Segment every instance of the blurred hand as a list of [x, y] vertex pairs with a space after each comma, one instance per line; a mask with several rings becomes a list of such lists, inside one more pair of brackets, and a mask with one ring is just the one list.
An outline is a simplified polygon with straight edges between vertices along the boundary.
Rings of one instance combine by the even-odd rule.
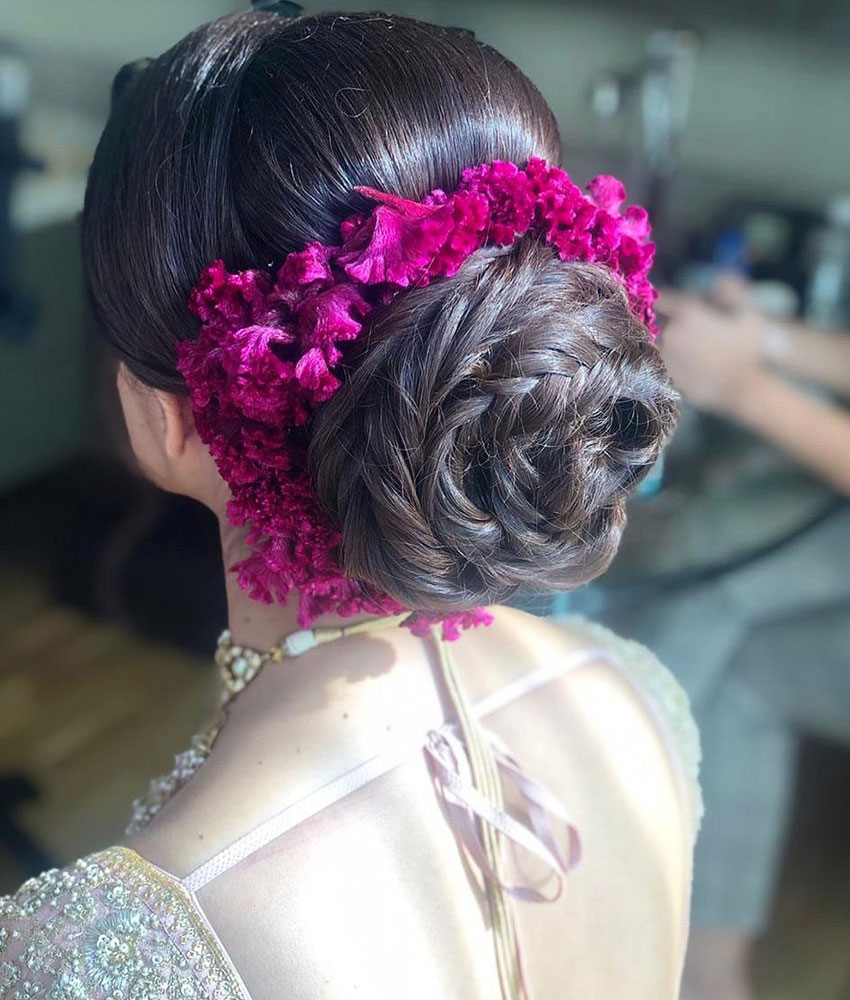
[[753, 296], [752, 283], [745, 277], [733, 271], [728, 271], [719, 275], [712, 286], [708, 294], [709, 299], [718, 306], [733, 311], [746, 311], [755, 309], [755, 301]]
[[[748, 386], [762, 372], [761, 353], [764, 320], [741, 295], [732, 296], [735, 312], [724, 311], [694, 295], [668, 290], [662, 292], [656, 304], [657, 312], [667, 320], [658, 343], [672, 379], [687, 400], [700, 409], [723, 415], [733, 415], [742, 394], [748, 391]], [[729, 298], [721, 296], [731, 305]]]

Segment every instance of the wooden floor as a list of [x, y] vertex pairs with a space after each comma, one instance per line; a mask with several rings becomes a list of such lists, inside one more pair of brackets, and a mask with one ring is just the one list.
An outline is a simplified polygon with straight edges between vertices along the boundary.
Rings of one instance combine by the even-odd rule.
[[[187, 747], [192, 735], [215, 709], [217, 685], [212, 659], [202, 660], [175, 649], [153, 644], [114, 626], [92, 621], [77, 611], [52, 603], [37, 580], [18, 575], [0, 577], [0, 777], [23, 775], [37, 787], [38, 798], [17, 808], [15, 815], [20, 825], [54, 861], [61, 864], [120, 839], [129, 817], [130, 802], [145, 791], [150, 778], [171, 768], [173, 755]], [[8, 856], [0, 870], [0, 891], [10, 889], [20, 873]]]
[[[145, 790], [149, 777], [170, 769], [172, 755], [186, 747], [193, 733], [213, 711], [218, 691], [212, 661], [144, 640], [129, 631], [95, 621], [50, 599], [37, 579], [18, 572], [0, 572], [0, 777], [23, 775], [38, 788], [38, 800], [18, 806], [13, 815], [24, 831], [59, 865], [121, 838], [132, 799]], [[850, 849], [834, 837], [823, 840], [810, 824], [797, 824], [772, 927], [758, 947], [756, 971], [760, 1000], [850, 1000]], [[30, 872], [7, 851], [0, 850], [0, 894], [15, 887]]]

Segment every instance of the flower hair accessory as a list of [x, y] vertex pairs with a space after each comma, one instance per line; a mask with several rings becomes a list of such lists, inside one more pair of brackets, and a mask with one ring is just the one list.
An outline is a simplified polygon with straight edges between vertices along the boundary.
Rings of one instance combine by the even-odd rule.
[[[407, 609], [367, 584], [345, 578], [337, 556], [342, 534], [316, 498], [307, 472], [307, 442], [312, 416], [342, 385], [345, 344], [363, 334], [373, 309], [390, 303], [405, 289], [454, 275], [470, 255], [485, 245], [508, 245], [530, 231], [551, 245], [561, 259], [606, 265], [624, 286], [632, 310], [655, 338], [657, 331], [652, 305], [657, 294], [647, 278], [654, 252], [646, 210], [634, 205], [621, 212], [626, 190], [616, 177], [598, 176], [583, 193], [564, 170], [532, 157], [524, 168], [502, 160], [466, 168], [455, 192], [434, 190], [419, 202], [363, 186], [354, 189], [377, 204], [370, 212], [351, 214], [340, 225], [340, 241], [333, 246], [315, 242], [287, 255], [276, 272], [254, 269], [230, 273], [220, 259], [208, 266], [191, 294], [190, 307], [201, 323], [198, 339], [177, 344], [177, 366], [186, 381], [199, 434], [233, 493], [227, 512], [232, 525], [247, 525], [251, 556], [235, 566], [240, 586], [259, 602], [285, 601], [292, 590], [300, 593], [298, 623], [306, 629], [322, 614], [399, 614]], [[490, 621], [489, 613], [480, 608], [434, 619], [414, 613], [406, 623], [419, 634], [441, 619], [445, 638], [457, 638], [460, 628]]]

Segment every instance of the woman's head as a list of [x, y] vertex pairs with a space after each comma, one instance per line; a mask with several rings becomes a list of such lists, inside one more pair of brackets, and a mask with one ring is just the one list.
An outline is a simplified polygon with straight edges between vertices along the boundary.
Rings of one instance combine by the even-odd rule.
[[[311, 241], [334, 243], [343, 219], [368, 205], [352, 188], [363, 184], [417, 200], [435, 187], [453, 191], [465, 166], [495, 160], [559, 159], [559, 137], [551, 111], [531, 83], [497, 52], [458, 32], [383, 14], [325, 15], [288, 22], [273, 15], [244, 14], [208, 24], [122, 82], [92, 169], [84, 219], [85, 263], [95, 310], [125, 365], [123, 394], [137, 451], [147, 452], [146, 466], [161, 483], [208, 500], [214, 469], [184, 446], [191, 420], [175, 364], [178, 342], [198, 335], [186, 302], [203, 266], [218, 257], [232, 270], [276, 264]], [[602, 266], [560, 262], [548, 245], [524, 237], [509, 247], [481, 248], [451, 277], [405, 292], [370, 317], [370, 328], [339, 392], [315, 412], [309, 445], [310, 472], [318, 498], [342, 529], [339, 559], [347, 575], [411, 608], [445, 612], [504, 599], [523, 583], [569, 588], [602, 572], [617, 549], [627, 490], [650, 468], [675, 420], [674, 395], [644, 326], [633, 316], [621, 284]], [[138, 384], [158, 390], [156, 405], [139, 403]]]
[[265, 265], [314, 240], [333, 243], [342, 217], [370, 205], [352, 189], [363, 184], [416, 199], [436, 187], [452, 189], [465, 166], [498, 158], [524, 162], [532, 155], [559, 161], [559, 136], [550, 108], [526, 77], [495, 51], [458, 32], [409, 19], [376, 13], [306, 17], [291, 22], [267, 12], [229, 16], [196, 29], [170, 50], [115, 82], [113, 109], [91, 168], [84, 217], [84, 258], [93, 304], [105, 332], [132, 373], [148, 385], [181, 393], [184, 384], [175, 367], [175, 342], [196, 336], [197, 323], [186, 307], [189, 294], [207, 263], [220, 257], [231, 270]]

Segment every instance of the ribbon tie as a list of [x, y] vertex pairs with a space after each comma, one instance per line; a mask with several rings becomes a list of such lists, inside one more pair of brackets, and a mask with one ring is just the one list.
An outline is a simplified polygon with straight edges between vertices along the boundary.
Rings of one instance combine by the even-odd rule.
[[[481, 734], [491, 747], [501, 776], [518, 790], [528, 826], [488, 800], [474, 785], [468, 757], [456, 724], [448, 723], [438, 729], [429, 730], [424, 746], [427, 766], [455, 837], [476, 863], [486, 877], [497, 884], [513, 898], [533, 902], [554, 902], [562, 895], [563, 878], [578, 865], [581, 859], [581, 843], [578, 831], [567, 815], [566, 809], [555, 795], [538, 781], [526, 774], [499, 736], [484, 726], [480, 726]], [[486, 855], [475, 820], [476, 816], [491, 825], [509, 840], [515, 852], [517, 846], [523, 847], [542, 861], [550, 870], [537, 885], [545, 885], [555, 874], [556, 886], [554, 894], [548, 895], [531, 885], [506, 883], [493, 868]], [[567, 827], [566, 849], [562, 849], [557, 842], [547, 814], [557, 817]]]

